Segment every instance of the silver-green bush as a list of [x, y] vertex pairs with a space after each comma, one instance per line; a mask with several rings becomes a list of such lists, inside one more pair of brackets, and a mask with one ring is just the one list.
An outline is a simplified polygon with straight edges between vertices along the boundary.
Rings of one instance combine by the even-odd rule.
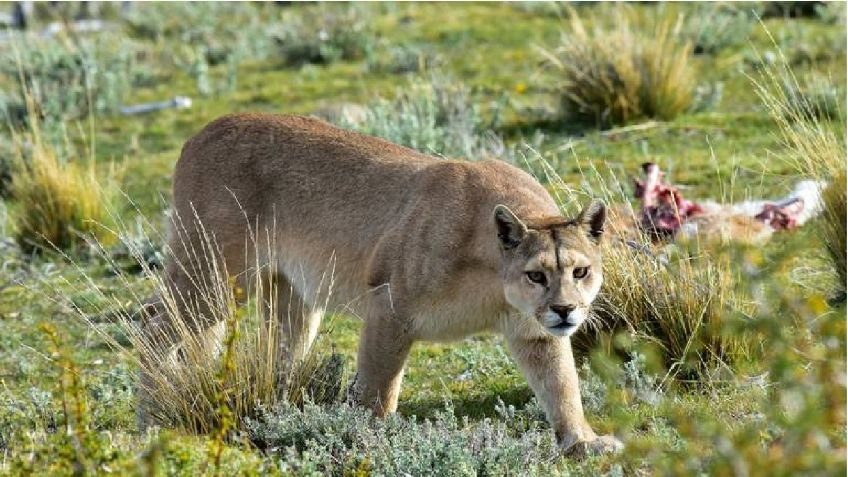
[[410, 87], [400, 90], [393, 99], [380, 98], [367, 109], [364, 121], [354, 124], [342, 122], [342, 126], [389, 140], [426, 153], [454, 158], [477, 159], [502, 156], [505, 149], [503, 143], [491, 130], [497, 118], [499, 106], [495, 105], [491, 120], [486, 120], [471, 89], [461, 84], [453, 84], [444, 79], [437, 79], [431, 82], [412, 83]]
[[112, 112], [121, 106], [123, 99], [133, 85], [135, 75], [139, 68], [135, 59], [136, 47], [133, 43], [107, 35], [94, 38], [82, 38], [77, 41], [37, 40], [26, 37], [15, 38], [13, 47], [0, 56], [0, 75], [4, 76], [5, 83], [14, 85], [11, 93], [3, 96], [0, 109], [6, 120], [18, 125], [31, 113], [26, 106], [26, 96], [31, 95], [36, 113], [47, 123], [85, 116], [90, 113]]

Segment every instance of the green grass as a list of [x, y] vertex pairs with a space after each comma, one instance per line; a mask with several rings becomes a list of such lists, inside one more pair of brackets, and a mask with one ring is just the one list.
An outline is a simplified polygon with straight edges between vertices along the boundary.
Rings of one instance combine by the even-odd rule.
[[[544, 471], [581, 474], [662, 472], [683, 475], [727, 472], [726, 462], [742, 462], [752, 474], [772, 470], [836, 476], [844, 469], [845, 426], [844, 373], [844, 308], [829, 312], [825, 300], [833, 288], [812, 227], [776, 236], [762, 249], [722, 249], [745, 275], [735, 291], [753, 301], [752, 332], [769, 344], [764, 354], [706, 386], [687, 386], [661, 381], [666, 372], [655, 350], [641, 342], [615, 343], [586, 354], [584, 402], [596, 431], [622, 434], [630, 447], [624, 456], [577, 462], [559, 459], [544, 462]], [[797, 178], [797, 163], [750, 81], [758, 68], [746, 60], [754, 49], [763, 52], [775, 49], [761, 25], [753, 25], [749, 44], [730, 43], [712, 55], [693, 56], [697, 84], [722, 82], [724, 95], [713, 108], [662, 121], [603, 131], [565, 125], [548, 110], [557, 100], [556, 77], [543, 67], [536, 47], [554, 47], [568, 23], [548, 9], [521, 8], [505, 3], [473, 3], [452, 5], [448, 16], [444, 5], [427, 3], [369, 5], [367, 9], [378, 39], [375, 49], [408, 44], [425, 44], [440, 60], [437, 71], [470, 88], [484, 116], [504, 97], [507, 101], [495, 130], [510, 145], [538, 135], [535, 146], [565, 182], [581, 190], [599, 171], [627, 179], [646, 161], [658, 161], [693, 198], [732, 198], [781, 196]], [[131, 277], [132, 294], [105, 261], [82, 250], [69, 260], [53, 252], [31, 258], [0, 236], [0, 450], [0, 473], [71, 473], [81, 451], [89, 469], [135, 472], [150, 467], [159, 475], [215, 473], [209, 449], [215, 438], [166, 431], [138, 434], [133, 418], [133, 369], [76, 315], [54, 300], [67, 298], [93, 314], [96, 327], [123, 340], [121, 328], [110, 319], [110, 308], [148, 293], [152, 285], [141, 276]], [[246, 56], [238, 68], [237, 89], [201, 97], [194, 78], [163, 55], [179, 42], [178, 38], [133, 39], [149, 51], [156, 74], [127, 93], [125, 103], [159, 101], [186, 94], [195, 100], [193, 108], [136, 116], [102, 114], [66, 121], [62, 133], [82, 151], [93, 137], [100, 178], [117, 162], [123, 170], [119, 186], [128, 199], [115, 203], [116, 218], [130, 224], [143, 215], [151, 228], [161, 230], [170, 197], [170, 175], [183, 142], [214, 118], [233, 111], [307, 112], [338, 102], [370, 103], [378, 97], [390, 98], [409, 83], [411, 76], [369, 66], [366, 59], [290, 68], [275, 59]], [[478, 430], [486, 420], [509, 425], [524, 419], [540, 427], [540, 440], [548, 429], [531, 400], [532, 394], [497, 336], [484, 335], [449, 344], [417, 344], [410, 357], [399, 407], [400, 416], [444, 423], [445, 411], [460, 417], [459, 429], [443, 431], [448, 437]], [[313, 462], [294, 451], [267, 452], [242, 435], [225, 444], [218, 471], [222, 474], [308, 473]], [[783, 47], [815, 45], [818, 39], [845, 35], [845, 24], [809, 19], [768, 18], [763, 24], [778, 38], [793, 37]], [[342, 315], [325, 318], [323, 329], [332, 346], [353, 364], [360, 322]], [[91, 433], [82, 452], [65, 432], [64, 404], [85, 400]], [[824, 74], [845, 92], [845, 51], [794, 66], [798, 74]], [[55, 346], [37, 324], [52, 323], [80, 380], [78, 396], [57, 386], [64, 371]], [[632, 5], [644, 17], [696, 11], [694, 5]], [[0, 232], [12, 233], [11, 219], [20, 205], [8, 198], [0, 209]], [[107, 301], [76, 283], [79, 267], [92, 277], [101, 292], [116, 299]], [[621, 364], [627, 350], [645, 355], [644, 369], [628, 372]], [[828, 443], [805, 461], [800, 454], [823, 436]], [[209, 67], [213, 83], [227, 76], [225, 63]], [[579, 8], [603, 16], [612, 7], [590, 4]], [[517, 417], [504, 417], [499, 402], [516, 407]], [[318, 5], [285, 6], [290, 16]], [[825, 125], [835, 130], [844, 129], [844, 118]], [[269, 8], [268, 22], [278, 21], [279, 11]], [[786, 413], [781, 399], [791, 400], [796, 407]], [[13, 84], [14, 78], [0, 77], [0, 85]], [[429, 81], [429, 72], [412, 78]]]

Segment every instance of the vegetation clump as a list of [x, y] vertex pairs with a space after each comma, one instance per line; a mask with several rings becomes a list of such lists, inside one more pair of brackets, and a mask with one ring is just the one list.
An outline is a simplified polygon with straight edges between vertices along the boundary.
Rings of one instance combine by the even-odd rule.
[[273, 34], [279, 56], [287, 66], [300, 66], [306, 64], [327, 64], [342, 60], [348, 61], [362, 59], [369, 57], [375, 45], [375, 37], [363, 5], [351, 5], [344, 8], [325, 8], [309, 14], [284, 18]]
[[15, 136], [12, 175], [9, 188], [10, 195], [15, 205], [12, 216], [15, 228], [15, 237], [21, 248], [27, 251], [46, 249], [69, 249], [100, 233], [107, 218], [111, 200], [114, 193], [114, 171], [110, 171], [110, 176], [104, 181], [99, 180], [94, 161], [77, 159], [61, 154], [42, 134], [38, 121], [32, 118], [29, 129]]
[[754, 22], [753, 14], [742, 9], [730, 6], [713, 4], [703, 6], [694, 12], [690, 14], [685, 26], [684, 33], [691, 39], [693, 47], [693, 53], [697, 55], [713, 55], [728, 48], [737, 47], [748, 41]]
[[474, 98], [474, 91], [461, 84], [453, 84], [445, 78], [437, 78], [429, 82], [412, 82], [409, 87], [398, 90], [394, 99], [379, 98], [366, 109], [364, 121], [356, 124], [346, 124], [343, 120], [342, 125], [366, 134], [377, 136], [422, 152], [452, 158], [460, 158], [472, 160], [498, 156], [503, 153], [504, 145], [492, 130], [497, 118], [499, 105], [495, 105], [491, 120], [487, 120]]
[[[133, 86], [139, 68], [135, 58], [135, 46], [130, 42], [105, 38], [58, 41], [54, 39], [38, 40], [21, 38], [14, 40], [14, 48], [0, 56], [0, 73], [7, 84], [12, 84], [12, 94], [3, 95], [0, 112], [5, 115], [2, 119], [15, 125], [23, 125], [30, 114], [36, 114], [38, 118], [49, 125], [68, 119], [84, 117], [90, 113], [115, 112], [123, 103], [124, 99]], [[32, 96], [32, 101], [28, 104], [26, 96]]]
[[614, 26], [605, 28], [601, 19], [594, 17], [589, 28], [575, 11], [570, 11], [570, 31], [562, 35], [559, 46], [542, 52], [558, 81], [558, 90], [563, 113], [570, 119], [590, 122], [605, 127], [622, 124], [644, 118], [671, 119], [688, 110], [693, 100], [696, 74], [690, 55], [691, 43], [682, 37], [682, 21], [667, 18], [657, 21], [652, 30], [647, 32], [637, 29], [633, 19], [622, 8], [614, 12]]

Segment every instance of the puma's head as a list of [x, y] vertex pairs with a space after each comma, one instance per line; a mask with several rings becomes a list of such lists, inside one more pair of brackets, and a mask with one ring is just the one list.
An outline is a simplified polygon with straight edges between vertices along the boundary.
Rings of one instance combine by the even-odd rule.
[[501, 204], [495, 207], [494, 214], [497, 236], [502, 252], [501, 272], [506, 300], [512, 307], [529, 316], [534, 317], [547, 332], [559, 336], [571, 336], [588, 316], [591, 304], [598, 293], [603, 280], [600, 244], [606, 213], [605, 206], [599, 202], [593, 202], [571, 221], [560, 217], [522, 221], [507, 207]]

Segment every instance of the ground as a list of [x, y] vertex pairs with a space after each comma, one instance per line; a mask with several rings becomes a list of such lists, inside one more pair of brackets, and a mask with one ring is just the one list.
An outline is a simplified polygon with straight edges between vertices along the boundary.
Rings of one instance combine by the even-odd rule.
[[[544, 68], [539, 48], [553, 46], [568, 27], [566, 10], [535, 2], [521, 6], [505, 3], [420, 3], [371, 5], [367, 17], [380, 46], [420, 44], [432, 49], [441, 62], [433, 70], [402, 75], [365, 67], [364, 59], [343, 60], [321, 65], [287, 66], [272, 53], [263, 59], [246, 56], [238, 67], [236, 87], [201, 96], [195, 78], [184, 69], [164, 65], [147, 84], [131, 89], [122, 102], [128, 104], [163, 100], [182, 95], [193, 97], [193, 107], [138, 116], [104, 113], [66, 121], [69, 138], [81, 150], [91, 150], [102, 174], [117, 166], [122, 194], [114, 204], [116, 219], [133, 227], [138, 216], [160, 229], [170, 196], [170, 176], [183, 142], [214, 118], [233, 111], [308, 113], [324, 106], [346, 103], [370, 104], [377, 96], [390, 98], [412, 81], [438, 75], [470, 87], [485, 116], [498, 103], [505, 105], [494, 129], [510, 145], [543, 133], [537, 147], [552, 159], [557, 175], [578, 189], [592, 170], [626, 179], [646, 160], [661, 163], [675, 183], [687, 185], [686, 194], [703, 198], [780, 197], [799, 178], [776, 126], [751, 84], [758, 76], [751, 57], [776, 50], [768, 32], [787, 45], [814, 45], [832, 36], [843, 49], [823, 58], [792, 65], [799, 76], [818, 71], [829, 76], [845, 97], [845, 16], [831, 24], [821, 18], [770, 18], [752, 23], [750, 39], [714, 54], [694, 56], [698, 84], [723, 83], [723, 96], [704, 111], [688, 112], [668, 121], [642, 121], [616, 129], [572, 128], [549, 113], [557, 107], [555, 74]], [[25, 256], [13, 244], [15, 199], [9, 198], [0, 209], [3, 263], [0, 269], [0, 442], [0, 473], [72, 471], [60, 463], [75, 451], [44, 437], [65, 432], [66, 400], [57, 385], [63, 366], [72, 363], [82, 380], [94, 432], [108, 431], [107, 443], [96, 444], [110, 457], [88, 457], [90, 462], [106, 462], [97, 473], [127, 469], [144, 474], [148, 460], [155, 472], [177, 475], [213, 472], [208, 449], [215, 439], [187, 435], [177, 430], [145, 435], [137, 433], [133, 408], [132, 370], [122, 355], [107, 347], [88, 323], [58, 304], [66, 297], [86, 310], [104, 311], [94, 288], [132, 304], [152, 287], [142, 276], [133, 276], [131, 292], [98, 254], [75, 250], [68, 259], [54, 252]], [[758, 384], [773, 363], [746, 363], [729, 378], [702, 387], [682, 385], [662, 386], [659, 397], [638, 390], [653, 383], [645, 369], [633, 371], [617, 395], [615, 389], [600, 392], [605, 379], [599, 351], [581, 357], [587, 363], [582, 370], [601, 403], [587, 406], [590, 421], [598, 432], [624, 434], [631, 452], [623, 462], [607, 456], [582, 463], [558, 458], [544, 464], [563, 473], [650, 472], [648, 463], [663, 460], [645, 450], [659, 444], [679, 451], [696, 432], [686, 427], [703, 416], [725, 424], [733, 437], [772, 413], [761, 408], [768, 399], [768, 386]], [[406, 419], [441, 419], [446, 408], [460, 418], [459, 425], [476, 426], [487, 420], [510, 422], [498, 406], [524, 409], [533, 396], [498, 337], [483, 334], [454, 343], [416, 345], [409, 360], [398, 412]], [[741, 278], [739, 286], [752, 296], [791, 295], [804, 303], [797, 307], [826, 313], [826, 276], [812, 229], [776, 235], [765, 248], [738, 252], [760, 266], [756, 279], [744, 274], [740, 263], [725, 271]], [[285, 467], [292, 454], [268, 451], [237, 438], [226, 443], [221, 466], [215, 472], [249, 474], [282, 469], [282, 473], [310, 473], [308, 465]], [[321, 336], [353, 364], [360, 322], [341, 314], [325, 318]], [[833, 459], [824, 459], [819, 475], [844, 472], [844, 420], [826, 430]], [[697, 14], [697, 5], [631, 5], [642, 18], [673, 13]], [[324, 7], [318, 5], [264, 6], [265, 16], [294, 15]], [[137, 39], [157, 52], [179, 49], [179, 38]], [[788, 327], [795, 321], [787, 307], [775, 306], [763, 315]], [[92, 318], [100, 328], [119, 337], [121, 329], [104, 315]], [[53, 345], [40, 323], [55, 326], [59, 344]], [[226, 65], [214, 65], [209, 72], [216, 81], [226, 75]], [[701, 459], [732, 459], [724, 449]], [[579, 6], [582, 15], [610, 6]], [[671, 473], [685, 473], [683, 464], [666, 466]], [[844, 119], [836, 119], [826, 126], [844, 130]], [[844, 351], [844, 327], [834, 337]], [[48, 453], [34, 458], [26, 449]], [[749, 454], [740, 450], [736, 458], [745, 461]], [[81, 288], [83, 272], [91, 281]], [[532, 413], [544, 432], [546, 423]], [[66, 361], [56, 349], [67, 350]]]

